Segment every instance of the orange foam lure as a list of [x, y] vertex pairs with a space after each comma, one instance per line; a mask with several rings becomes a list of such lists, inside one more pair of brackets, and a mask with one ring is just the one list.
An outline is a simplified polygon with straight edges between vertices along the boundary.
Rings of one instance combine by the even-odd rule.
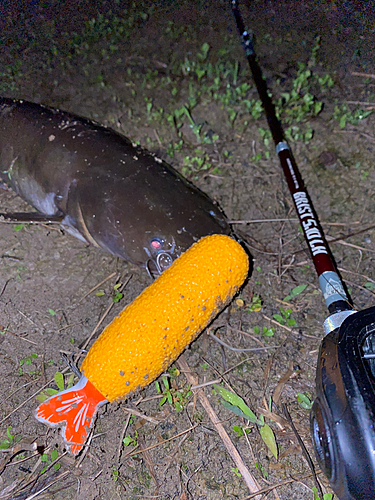
[[62, 435], [69, 451], [76, 455], [82, 450], [94, 421], [95, 414], [101, 405], [121, 398], [128, 397], [135, 391], [149, 384], [164, 372], [199, 334], [230, 301], [241, 286], [248, 274], [249, 264], [248, 256], [239, 243], [226, 235], [211, 235], [203, 238], [184, 253], [110, 323], [93, 345], [81, 366], [82, 376], [75, 386], [59, 393], [42, 403], [36, 411], [36, 418], [41, 422], [53, 427], [62, 426]]

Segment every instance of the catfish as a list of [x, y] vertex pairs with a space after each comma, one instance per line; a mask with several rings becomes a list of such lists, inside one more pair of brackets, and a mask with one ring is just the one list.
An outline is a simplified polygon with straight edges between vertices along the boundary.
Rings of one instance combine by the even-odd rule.
[[152, 153], [134, 144], [126, 137], [108, 127], [65, 111], [26, 101], [0, 97], [0, 179], [47, 219], [58, 220], [66, 231], [83, 241], [108, 252], [113, 255], [147, 269], [152, 276], [160, 275], [183, 252], [203, 236], [214, 234], [231, 234], [231, 229], [225, 216], [216, 203], [168, 164]]

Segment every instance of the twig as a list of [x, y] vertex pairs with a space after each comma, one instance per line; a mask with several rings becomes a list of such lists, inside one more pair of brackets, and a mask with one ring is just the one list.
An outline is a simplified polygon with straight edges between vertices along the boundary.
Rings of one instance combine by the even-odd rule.
[[289, 426], [289, 423], [287, 419], [275, 413], [268, 410], [263, 407], [257, 407], [257, 411], [265, 417], [273, 421], [278, 425], [281, 430], [285, 429], [284, 428]]
[[[216, 429], [226, 448], [236, 465], [250, 492], [254, 493], [259, 490], [259, 486], [255, 478], [250, 473], [242, 459], [238, 451], [231, 441], [228, 435], [213, 409], [208, 399], [204, 393], [204, 390], [200, 390], [197, 394], [200, 402], [208, 415], [212, 423]], [[184, 356], [182, 354], [177, 361], [177, 363], [180, 369], [184, 374], [190, 385], [197, 385], [198, 381], [197, 378], [190, 369]], [[262, 497], [257, 495], [257, 499], [260, 500]]]
[[344, 268], [339, 267], [338, 270], [341, 272], [345, 272], [351, 274], [355, 274], [353, 275], [359, 276], [365, 279], [370, 282], [375, 283], [375, 280], [365, 275], [361, 274], [357, 272], [351, 271]]
[[190, 432], [199, 426], [201, 424], [195, 424], [189, 428], [167, 439], [143, 449], [138, 449], [126, 455], [128, 456], [132, 456], [141, 453], [145, 451], [148, 451], [159, 446], [160, 446], [165, 443], [175, 439], [180, 436], [185, 434], [188, 432]]
[[79, 459], [76, 461], [75, 468], [78, 469], [79, 469], [85, 457], [88, 452], [91, 445], [92, 440], [94, 437], [93, 428], [91, 428], [90, 431], [89, 436], [86, 442], [82, 452], [80, 455]]
[[296, 335], [300, 335], [300, 334], [306, 337], [315, 339], [319, 338], [316, 336], [309, 335], [307, 334], [299, 332], [301, 331], [294, 330], [290, 328], [285, 325], [283, 325], [275, 320], [274, 320], [263, 314], [263, 318], [280, 327], [286, 330], [290, 333], [292, 333]]
[[272, 398], [275, 404], [277, 405], [285, 385], [289, 380], [298, 370], [295, 370], [292, 362], [290, 360], [288, 368], [284, 375], [280, 378], [278, 383], [273, 393]]
[[[330, 244], [334, 243], [338, 243], [368, 252], [375, 252], [375, 250], [370, 249], [347, 243], [344, 240], [362, 233], [366, 232], [375, 228], [375, 225], [372, 225], [365, 228], [355, 232], [336, 238], [326, 235], [326, 239]], [[307, 251], [308, 251], [308, 247], [301, 249], [294, 252], [294, 255]]]
[[356, 76], [364, 77], [368, 78], [372, 78], [375, 79], [375, 74], [369, 74], [361, 72], [351, 72], [351, 75]]
[[221, 345], [233, 351], [238, 352], [255, 352], [260, 351], [277, 348], [279, 346], [256, 347], [258, 348], [235, 348], [226, 343], [210, 332], [212, 331], [208, 331], [208, 333], [209, 337], [210, 337]]
[[317, 477], [314, 465], [310, 456], [306, 448], [304, 443], [297, 430], [290, 415], [286, 404], [282, 402], [283, 413], [294, 433], [301, 448], [302, 453], [309, 467], [314, 478], [314, 481], [319, 495], [322, 500], [323, 498], [323, 492], [320, 484]]
[[[292, 255], [291, 260], [290, 258], [290, 263], [287, 265], [281, 265], [281, 261], [280, 263], [279, 268], [279, 277], [281, 278], [293, 264], [295, 260], [295, 255]], [[281, 268], [286, 268], [284, 269], [281, 273]]]
[[261, 345], [261, 347], [265, 347], [263, 343], [257, 338], [253, 335], [240, 329], [235, 329], [237, 328], [231, 327], [228, 323], [227, 328], [233, 332], [239, 333], [242, 335], [250, 337], [253, 340], [257, 343]]
[[375, 103], [360, 101], [345, 101], [345, 103], [350, 104], [365, 106], [371, 106], [369, 107], [375, 106]]
[[38, 345], [37, 343], [26, 338], [16, 334], [12, 332], [1, 326], [0, 327], [0, 333], [3, 334], [8, 334], [26, 342], [28, 342], [34, 345]]
[[[295, 218], [283, 218], [279, 219], [265, 219], [243, 220], [229, 220], [228, 223], [231, 224], [245, 224], [258, 223], [281, 222], [299, 222], [299, 219]], [[361, 221], [357, 221], [348, 223], [334, 222], [321, 222], [320, 221], [321, 225], [336, 226], [351, 226], [355, 224], [359, 224], [360, 222]]]
[[356, 283], [348, 280], [349, 279], [345, 279], [345, 282], [347, 285], [354, 286], [368, 293], [375, 295], [374, 291], [370, 289]]
[[253, 499], [257, 495], [263, 494], [265, 495], [271, 491], [279, 487], [295, 482], [301, 481], [301, 480], [310, 478], [313, 474], [310, 474], [303, 476], [299, 479], [296, 479], [292, 478], [276, 484], [264, 488], [240, 500], [249, 500]]
[[347, 234], [347, 235], [336, 238], [335, 238], [328, 236], [327, 239], [331, 242], [329, 243], [340, 242], [346, 239], [371, 230], [375, 228], [375, 225], [371, 225], [358, 231]]
[[63, 331], [69, 328], [75, 327], [75, 326], [83, 324], [85, 320], [81, 320], [81, 321], [69, 324], [66, 325], [62, 327], [57, 330], [59, 332]]
[[[158, 492], [159, 486], [155, 469], [155, 467], [150, 454], [145, 448], [142, 448], [141, 452], [143, 453], [143, 457], [149, 472], [153, 479], [155, 483], [156, 488], [156, 492]], [[143, 447], [144, 445], [144, 441], [142, 436], [138, 435], [138, 440], [139, 444]]]
[[323, 225], [332, 226], [341, 226], [348, 227], [346, 226], [352, 227], [350, 226], [361, 224], [361, 221], [345, 222], [324, 222], [320, 221], [320, 223], [323, 227]]
[[35, 498], [55, 484], [66, 477], [72, 473], [70, 471], [66, 471], [62, 473], [53, 481], [37, 492], [27, 497], [25, 500], [31, 500]]
[[176, 444], [174, 449], [169, 455], [169, 459], [166, 466], [163, 471], [163, 475], [165, 478], [165, 474], [167, 470], [168, 470], [172, 462], [174, 457], [178, 450], [182, 445], [187, 438], [188, 438], [188, 434], [185, 434], [180, 441]]
[[332, 239], [332, 237], [327, 236], [326, 238], [327, 240], [330, 244], [334, 243], [338, 243], [342, 245], [347, 246], [363, 251], [373, 253], [375, 253], [375, 250], [363, 247], [353, 244], [343, 241], [342, 242], [343, 238]]
[[83, 301], [85, 298], [95, 290], [98, 288], [107, 281], [114, 277], [116, 274], [116, 272], [114, 272], [108, 276], [99, 283], [93, 287], [81, 298], [79, 302]]
[[280, 222], [284, 222], [288, 221], [293, 222], [299, 222], [299, 219], [291, 218], [283, 218], [281, 219], [266, 219], [246, 220], [231, 220], [227, 222], [230, 224], [242, 224], [261, 223]]
[[38, 325], [32, 320], [27, 316], [20, 310], [17, 309], [17, 312], [20, 314], [26, 319], [37, 328], [38, 328]]
[[48, 465], [44, 471], [45, 472], [47, 471], [57, 463], [66, 455], [67, 455], [68, 451], [65, 451], [62, 455], [58, 456], [55, 460], [48, 464]]
[[130, 414], [130, 416], [133, 415], [137, 416], [156, 425], [157, 425], [161, 422], [160, 421], [143, 413], [138, 410], [137, 410], [134, 408], [122, 407], [122, 409]]
[[117, 452], [115, 463], [119, 463], [120, 459], [121, 450], [126, 431], [128, 427], [132, 415], [130, 412], [127, 416], [120, 438], [118, 447]]
[[222, 380], [221, 377], [220, 379], [218, 379], [210, 381], [204, 383], [191, 386], [190, 387], [191, 390], [196, 390], [205, 387], [215, 384], [219, 384]]
[[8, 284], [11, 280], [13, 278], [9, 278], [5, 283], [2, 288], [1, 292], [0, 293], [0, 298], [3, 295]]

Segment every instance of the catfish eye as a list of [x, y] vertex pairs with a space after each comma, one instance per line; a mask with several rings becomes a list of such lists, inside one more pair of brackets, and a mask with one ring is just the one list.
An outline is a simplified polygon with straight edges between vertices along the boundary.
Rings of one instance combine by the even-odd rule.
[[151, 246], [154, 250], [158, 251], [162, 248], [163, 244], [162, 240], [161, 240], [158, 238], [153, 238], [151, 241]]

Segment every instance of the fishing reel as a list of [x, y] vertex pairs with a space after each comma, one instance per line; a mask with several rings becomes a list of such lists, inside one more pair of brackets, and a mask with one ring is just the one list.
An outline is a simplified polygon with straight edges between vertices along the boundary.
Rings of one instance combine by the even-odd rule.
[[375, 498], [375, 329], [375, 307], [362, 311], [349, 313], [342, 323], [334, 329], [331, 319], [343, 313], [336, 313], [325, 320], [331, 324], [330, 332], [324, 337], [320, 349], [317, 369], [316, 384], [317, 396], [311, 412], [311, 432], [318, 462], [322, 470], [329, 480], [333, 489], [341, 500], [371, 500]]

